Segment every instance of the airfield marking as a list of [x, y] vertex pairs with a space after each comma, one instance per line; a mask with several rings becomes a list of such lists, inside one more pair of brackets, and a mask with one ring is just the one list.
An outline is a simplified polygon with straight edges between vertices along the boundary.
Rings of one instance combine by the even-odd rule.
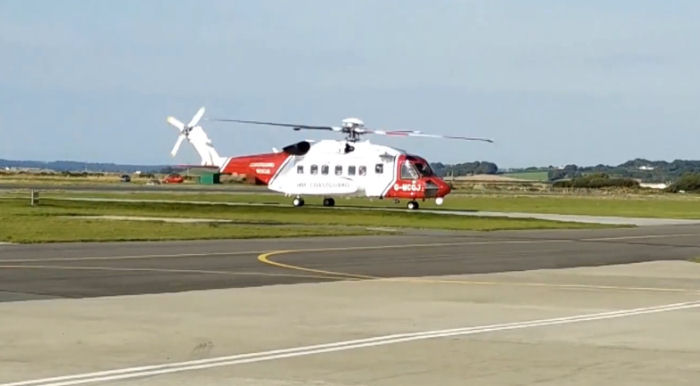
[[115, 256], [100, 256], [78, 257], [38, 258], [40, 259], [0, 259], [0, 263], [16, 263], [39, 262], [51, 262], [74, 261], [110, 260], [129, 260], [163, 258], [175, 258], [198, 257], [238, 255], [243, 255], [258, 254], [264, 251], [260, 250], [253, 251], [223, 252], [197, 253], [169, 254], [139, 255]]
[[225, 271], [207, 270], [185, 269], [149, 268], [109, 267], [81, 266], [67, 266], [45, 265], [7, 265], [1, 264], [0, 269], [36, 269], [59, 270], [85, 270], [108, 271], [143, 272], [181, 273], [210, 274], [236, 276], [259, 276], [282, 277], [308, 278], [334, 280], [338, 280], [337, 276], [330, 276], [293, 274], [257, 272], [239, 272]]
[[700, 308], [700, 301], [677, 303], [655, 306], [552, 318], [517, 322], [425, 331], [409, 333], [401, 333], [351, 340], [242, 354], [237, 354], [212, 358], [154, 365], [147, 365], [102, 371], [0, 384], [0, 386], [67, 386], [90, 383], [120, 380], [228, 366], [238, 365], [318, 354], [336, 352], [440, 338], [472, 335], [503, 331], [520, 330], [524, 329], [630, 317], [642, 315]]
[[[251, 251], [196, 253], [172, 254], [138, 255], [116, 256], [100, 256], [78, 257], [67, 257], [28, 259], [0, 259], [0, 264], [5, 263], [49, 262], [76, 261], [107, 260], [120, 260], [141, 259], [164, 258], [211, 257], [219, 256], [260, 254], [265, 250], [249, 250]], [[415, 244], [392, 245], [369, 247], [354, 247], [322, 248], [317, 251], [338, 250], [351, 250], [369, 248], [377, 249], [386, 248], [433, 246], [448, 246], [471, 245], [488, 244], [511, 243], [553, 242], [570, 242], [574, 240], [506, 240], [502, 241], [480, 241], [441, 243]], [[307, 251], [316, 251], [314, 250], [304, 250]]]
[[689, 237], [694, 236], [699, 238], [700, 234], [696, 233], [684, 233], [682, 234], [676, 234], [654, 235], [645, 235], [629, 236], [609, 237], [593, 238], [583, 239], [580, 241], [609, 241], [626, 240], [647, 239], [666, 238], [685, 237]]
[[[655, 292], [681, 292], [700, 293], [700, 289], [652, 287], [634, 287], [569, 283], [515, 282], [510, 281], [506, 282], [492, 281], [468, 280], [435, 279], [415, 277], [388, 277], [318, 269], [284, 263], [270, 259], [271, 257], [288, 254], [310, 252], [320, 252], [344, 250], [360, 250], [385, 249], [390, 246], [379, 246], [375, 247], [334, 248], [320, 249], [305, 249], [273, 251], [261, 254], [256, 258], [262, 263], [282, 268], [331, 276], [346, 280], [373, 280], [383, 282], [393, 282], [423, 284], [447, 284], [470, 285], [501, 286], [515, 286], [573, 289], [592, 290], [650, 291]], [[397, 248], [404, 247], [433, 246], [437, 244], [415, 244], [411, 245], [393, 246]]]
[[[667, 235], [641, 235], [597, 238], [569, 239], [515, 240], [474, 241], [464, 242], [442, 243], [411, 244], [395, 245], [360, 247], [308, 249], [303, 251], [308, 252], [341, 250], [374, 249], [389, 248], [443, 246], [476, 245], [483, 245], [505, 243], [503, 244], [536, 243], [540, 242], [554, 243], [559, 242], [563, 243], [581, 241], [611, 241], [633, 239], [648, 239], [672, 237], [683, 237], [700, 236], [692, 232], [683, 234]], [[115, 256], [62, 257], [31, 259], [0, 259], [0, 263], [50, 262], [75, 261], [106, 260], [119, 260], [163, 258], [209, 257], [233, 255], [260, 254], [265, 250], [248, 250], [250, 251], [226, 252], [215, 252], [172, 254], [137, 255]], [[0, 245], [16, 245], [12, 243], [0, 243]]]
[[522, 244], [545, 243], [569, 243], [575, 240], [557, 239], [551, 240], [509, 240], [487, 241], [454, 242], [440, 243], [430, 243], [408, 244], [350, 247], [312, 248], [308, 249], [282, 250], [269, 252], [258, 255], [257, 259], [266, 264], [283, 268], [332, 275], [354, 279], [386, 279], [382, 277], [330, 271], [303, 267], [278, 262], [269, 259], [269, 257], [275, 255], [308, 252], [327, 252], [340, 251], [363, 250], [372, 250], [425, 247], [446, 246], [488, 245], [501, 244]]

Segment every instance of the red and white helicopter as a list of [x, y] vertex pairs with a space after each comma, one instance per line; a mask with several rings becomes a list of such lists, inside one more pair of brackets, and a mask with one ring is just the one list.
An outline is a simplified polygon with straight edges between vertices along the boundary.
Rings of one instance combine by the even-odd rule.
[[201, 165], [218, 168], [222, 174], [244, 175], [257, 184], [267, 185], [268, 189], [294, 197], [292, 205], [299, 207], [304, 205], [303, 196], [323, 196], [323, 206], [334, 206], [334, 196], [360, 196], [400, 200], [406, 198], [408, 209], [418, 209], [420, 200], [435, 198], [436, 204], [441, 205], [445, 196], [450, 192], [450, 186], [434, 174], [426, 160], [401, 150], [360, 140], [361, 135], [373, 134], [389, 136], [441, 138], [474, 141], [493, 142], [489, 139], [428, 134], [412, 130], [399, 130], [391, 131], [370, 129], [358, 118], [345, 118], [340, 126], [322, 126], [230, 119], [208, 119], [212, 121], [285, 127], [295, 130], [324, 130], [345, 134], [345, 140], [302, 141], [285, 147], [272, 153], [233, 157], [221, 157], [214, 148], [210, 139], [199, 124], [205, 112], [202, 106], [187, 125], [171, 116], [165, 120], [179, 131], [179, 136], [171, 152], [175, 156], [184, 140], [188, 141], [201, 157]]

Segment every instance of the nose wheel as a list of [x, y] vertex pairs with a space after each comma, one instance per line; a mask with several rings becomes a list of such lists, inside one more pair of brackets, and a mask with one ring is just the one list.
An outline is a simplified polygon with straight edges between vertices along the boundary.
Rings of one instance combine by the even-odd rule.
[[410, 210], [415, 210], [419, 208], [419, 205], [417, 201], [409, 201], [407, 204], [407, 208]]
[[333, 207], [335, 204], [335, 202], [333, 198], [324, 198], [323, 201], [323, 206], [328, 207]]
[[293, 201], [293, 206], [296, 207], [300, 207], [304, 205], [304, 200], [300, 197], [295, 197]]

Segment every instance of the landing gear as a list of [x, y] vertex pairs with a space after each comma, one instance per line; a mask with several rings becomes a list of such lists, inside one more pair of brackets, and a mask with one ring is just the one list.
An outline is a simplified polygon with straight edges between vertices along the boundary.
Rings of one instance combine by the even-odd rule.
[[333, 207], [335, 204], [335, 202], [333, 198], [324, 198], [323, 201], [323, 206], [328, 207]]
[[300, 207], [304, 205], [304, 200], [300, 197], [295, 197], [293, 201], [293, 206], [296, 207]]
[[419, 208], [419, 205], [417, 201], [409, 201], [407, 204], [407, 208], [410, 210], [415, 210]]

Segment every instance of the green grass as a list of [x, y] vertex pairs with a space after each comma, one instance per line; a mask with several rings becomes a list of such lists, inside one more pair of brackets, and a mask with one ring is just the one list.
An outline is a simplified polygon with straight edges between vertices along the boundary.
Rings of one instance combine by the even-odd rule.
[[[607, 216], [692, 219], [700, 219], [700, 195], [660, 194], [616, 194], [607, 196], [599, 195], [529, 194], [475, 194], [467, 195], [454, 193], [446, 197], [444, 206], [436, 206], [432, 199], [421, 203], [421, 207], [430, 209], [496, 211], [560, 214], [569, 214]], [[153, 193], [133, 192], [117, 193], [87, 192], [45, 192], [42, 197], [89, 197], [168, 200], [259, 203], [291, 205], [291, 198], [276, 194], [261, 193], [251, 194], [187, 192], [175, 193], [157, 192]], [[371, 200], [363, 198], [337, 198], [335, 203], [344, 206], [397, 208], [405, 208], [405, 201], [397, 204], [390, 200]], [[308, 205], [320, 205], [321, 198], [308, 197], [306, 201]]]
[[[306, 206], [302, 208], [211, 205], [199, 205], [183, 203], [146, 203], [70, 201], [42, 198], [40, 206], [30, 207], [26, 198], [6, 198], [0, 200], [0, 241], [24, 243], [68, 241], [151, 240], [234, 238], [351, 235], [373, 233], [365, 227], [421, 228], [466, 230], [539, 229], [588, 228], [601, 227], [596, 225], [521, 219], [491, 218], [448, 216], [416, 212], [398, 212], [351, 210], [330, 210], [322, 207]], [[101, 215], [227, 219], [234, 223], [181, 224], [152, 221], [133, 221], [90, 219], [83, 219], [78, 216], [97, 216]]]
[[537, 171], [535, 172], [529, 172], [507, 173], [503, 174], [503, 176], [507, 177], [533, 181], [545, 182], [548, 181], [548, 171]]

